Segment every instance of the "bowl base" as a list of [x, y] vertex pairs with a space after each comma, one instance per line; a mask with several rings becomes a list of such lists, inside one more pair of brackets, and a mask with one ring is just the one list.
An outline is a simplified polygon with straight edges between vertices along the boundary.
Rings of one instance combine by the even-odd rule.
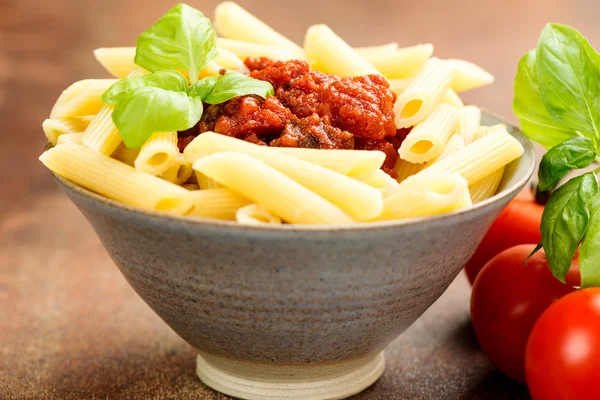
[[343, 362], [326, 364], [281, 365], [257, 363], [232, 359], [201, 352], [197, 357], [196, 373], [202, 382], [213, 389], [230, 396], [242, 399], [253, 400], [263, 399], [320, 400], [342, 399], [362, 391], [374, 383], [383, 373], [385, 366], [384, 354], [382, 352]]

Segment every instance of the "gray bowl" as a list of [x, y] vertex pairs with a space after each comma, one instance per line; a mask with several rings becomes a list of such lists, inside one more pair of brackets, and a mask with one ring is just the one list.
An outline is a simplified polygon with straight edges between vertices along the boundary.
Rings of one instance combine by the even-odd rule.
[[[512, 125], [507, 129], [526, 148], [523, 157], [508, 166], [498, 194], [468, 209], [434, 217], [343, 226], [283, 226], [247, 227], [231, 222], [168, 216], [127, 206], [100, 196], [55, 175], [58, 183], [89, 221], [112, 259], [138, 294], [180, 336], [199, 351], [198, 374], [204, 382], [220, 391], [242, 398], [341, 398], [361, 390], [377, 379], [383, 370], [381, 351], [416, 320], [446, 289], [472, 254], [493, 221], [506, 205], [524, 186], [534, 170], [535, 156], [532, 144]], [[504, 121], [485, 113], [483, 123], [492, 124]]]

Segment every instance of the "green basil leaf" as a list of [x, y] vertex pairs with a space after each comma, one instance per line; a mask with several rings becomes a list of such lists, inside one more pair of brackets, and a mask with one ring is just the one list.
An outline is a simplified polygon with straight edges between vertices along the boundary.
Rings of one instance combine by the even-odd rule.
[[542, 243], [548, 260], [549, 266], [554, 276], [562, 282], [569, 269], [574, 254], [588, 227], [589, 219], [588, 211], [586, 207], [587, 202], [598, 193], [598, 185], [594, 173], [590, 172], [570, 180], [559, 188], [553, 193], [545, 207], [542, 217], [541, 226]]
[[190, 87], [188, 91], [188, 95], [202, 99], [205, 99], [212, 91], [218, 79], [219, 75], [212, 75], [204, 78], [200, 80]]
[[178, 70], [183, 69], [187, 71], [192, 84], [196, 82], [199, 71], [217, 56], [216, 33], [209, 19], [204, 16], [200, 11], [184, 4], [178, 4], [170, 10], [157, 22], [138, 37], [135, 60], [135, 64], [149, 71], [172, 70]]
[[535, 50], [531, 50], [520, 59], [514, 85], [514, 91], [513, 110], [515, 114], [519, 119], [523, 133], [531, 139], [539, 143], [543, 146], [548, 149], [575, 135], [574, 131], [566, 128], [557, 123], [547, 112], [540, 94], [540, 90], [536, 70], [536, 55]]
[[102, 96], [101, 101], [110, 104], [116, 104], [124, 96], [132, 91], [142, 87], [159, 87], [163, 89], [177, 91], [186, 91], [188, 87], [187, 79], [180, 73], [175, 71], [160, 71], [155, 73], [133, 78], [125, 78], [120, 80], [110, 87]]
[[569, 173], [571, 170], [585, 168], [591, 165], [596, 156], [595, 152], [594, 145], [591, 139], [583, 137], [575, 137], [565, 141], [549, 150], [542, 158], [538, 172], [539, 184], [539, 190], [546, 191], [550, 189]]
[[268, 82], [252, 78], [240, 72], [229, 72], [219, 78], [215, 84], [213, 89], [203, 101], [210, 104], [217, 104], [222, 103], [235, 97], [247, 95], [257, 95], [264, 98], [270, 95], [274, 95], [274, 90], [272, 85]]
[[600, 196], [597, 195], [589, 201], [587, 205], [590, 215], [588, 228], [581, 245], [579, 252], [581, 283], [581, 287], [600, 286], [600, 200]]
[[567, 26], [556, 24], [548, 24], [541, 33], [536, 52], [536, 68], [540, 84], [542, 98], [546, 109], [552, 118], [567, 128], [579, 132], [597, 142], [599, 133], [600, 115], [600, 57], [583, 35], [574, 29]]
[[126, 146], [132, 148], [140, 147], [152, 133], [162, 131], [181, 131], [191, 128], [199, 121], [203, 111], [203, 107], [201, 99], [190, 97], [184, 92], [177, 92], [154, 87], [141, 87], [123, 96], [117, 104], [112, 114], [112, 118]]

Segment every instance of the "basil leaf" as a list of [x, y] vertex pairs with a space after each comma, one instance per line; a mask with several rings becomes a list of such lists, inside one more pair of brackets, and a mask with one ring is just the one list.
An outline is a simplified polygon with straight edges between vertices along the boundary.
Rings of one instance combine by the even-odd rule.
[[566, 128], [579, 132], [595, 141], [599, 137], [600, 111], [600, 57], [586, 39], [576, 30], [567, 26], [556, 24], [548, 24], [541, 33], [536, 52], [536, 67], [541, 89], [541, 94], [546, 109], [551, 117]]
[[568, 271], [574, 254], [588, 227], [589, 217], [586, 203], [598, 193], [598, 185], [594, 173], [590, 172], [570, 180], [554, 192], [546, 205], [542, 216], [541, 227], [542, 242], [548, 261], [550, 269], [555, 277], [564, 283], [564, 278]]
[[597, 195], [588, 202], [587, 207], [590, 213], [588, 229], [583, 239], [579, 251], [581, 283], [581, 287], [600, 286], [600, 200], [600, 196]]
[[546, 191], [550, 189], [569, 173], [571, 170], [585, 168], [592, 164], [596, 156], [595, 152], [594, 145], [591, 139], [582, 137], [575, 137], [565, 141], [549, 150], [542, 158], [538, 172], [539, 190]]
[[162, 71], [134, 78], [125, 78], [120, 80], [111, 86], [102, 96], [101, 101], [105, 103], [116, 104], [124, 96], [130, 92], [141, 87], [159, 87], [167, 90], [182, 91], [186, 91], [188, 87], [187, 79], [180, 73], [175, 71]]
[[192, 84], [196, 82], [199, 71], [217, 57], [216, 33], [209, 19], [204, 16], [200, 11], [184, 4], [178, 4], [170, 10], [157, 22], [138, 37], [135, 60], [135, 64], [149, 71], [172, 70], [178, 70], [183, 69], [187, 71]]
[[247, 95], [257, 95], [264, 98], [270, 95], [274, 95], [274, 90], [272, 85], [268, 82], [252, 78], [240, 72], [229, 72], [219, 78], [215, 84], [213, 89], [203, 101], [210, 104], [217, 104], [222, 103], [235, 97]]
[[211, 75], [200, 80], [190, 87], [188, 91], [188, 95], [202, 99], [205, 99], [212, 91], [218, 79], [218, 75]]
[[514, 89], [513, 111], [519, 119], [523, 133], [531, 139], [539, 143], [547, 149], [552, 147], [575, 135], [575, 132], [571, 130], [559, 125], [547, 112], [540, 94], [540, 90], [536, 70], [536, 55], [535, 50], [531, 50], [521, 58], [515, 80]]
[[122, 139], [126, 146], [131, 148], [140, 147], [152, 133], [162, 131], [181, 131], [191, 128], [199, 121], [203, 111], [203, 107], [201, 99], [190, 97], [184, 92], [177, 92], [154, 87], [141, 87], [126, 94], [118, 102], [112, 114], [112, 118], [121, 135]]

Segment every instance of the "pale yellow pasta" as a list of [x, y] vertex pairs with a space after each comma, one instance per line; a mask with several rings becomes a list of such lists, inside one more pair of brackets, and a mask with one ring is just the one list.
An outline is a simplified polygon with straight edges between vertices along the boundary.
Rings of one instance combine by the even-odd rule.
[[196, 183], [185, 183], [181, 185], [184, 188], [188, 190], [200, 190], [200, 188], [198, 184]]
[[398, 159], [394, 167], [394, 171], [397, 175], [396, 182], [400, 183], [410, 176], [414, 175], [426, 167], [424, 163], [414, 163], [401, 159], [403, 158], [398, 158]]
[[138, 148], [127, 148], [122, 142], [112, 154], [111, 157], [116, 159], [128, 165], [133, 166], [138, 155], [139, 155], [140, 149]]
[[392, 79], [403, 78], [410, 78], [415, 76], [424, 66], [433, 53], [433, 44], [421, 44], [389, 51], [375, 53], [371, 52], [364, 53], [360, 55], [381, 73], [388, 78]]
[[277, 216], [272, 213], [265, 207], [261, 205], [257, 204], [250, 204], [237, 210], [236, 215], [236, 219], [238, 223], [248, 225], [263, 225], [267, 224], [274, 225], [280, 225], [282, 222], [281, 218]]
[[48, 140], [52, 145], [56, 145], [58, 140], [60, 136], [65, 134], [79, 132], [83, 131], [86, 127], [86, 123], [80, 119], [76, 118], [62, 118], [60, 119], [47, 119], [42, 123], [42, 127], [45, 134]]
[[475, 106], [470, 105], [462, 108], [458, 110], [458, 127], [457, 132], [464, 140], [467, 145], [475, 140], [475, 134], [480, 125], [481, 114], [481, 110]]
[[277, 32], [234, 2], [224, 2], [219, 4], [215, 10], [214, 25], [220, 35], [226, 38], [276, 47], [286, 49], [294, 53], [296, 58], [303, 59], [303, 51], [301, 47]]
[[217, 45], [220, 50], [227, 50], [236, 55], [240, 60], [245, 60], [249, 57], [266, 57], [275, 60], [289, 60], [298, 58], [296, 53], [284, 48], [264, 45], [231, 39], [221, 38], [217, 38]]
[[180, 153], [178, 147], [178, 141], [177, 132], [155, 132], [146, 140], [140, 149], [138, 156], [135, 160], [134, 166], [139, 171], [148, 173], [157, 176], [162, 174], [175, 165]]
[[455, 130], [457, 123], [457, 111], [455, 107], [445, 104], [440, 104], [435, 109], [425, 120], [413, 128], [402, 143], [398, 151], [401, 158], [407, 161], [415, 163], [423, 163], [431, 160], [439, 155], [443, 147]]
[[455, 59], [452, 59], [447, 61], [449, 62], [454, 71], [453, 78], [451, 84], [451, 88], [457, 92], [465, 91], [483, 86], [488, 85], [494, 82], [494, 76], [480, 67], [468, 61]]
[[391, 186], [396, 186], [398, 182], [388, 174], [382, 170], [378, 170], [373, 173], [367, 176], [361, 177], [357, 177], [356, 179], [372, 187], [380, 189], [385, 188]]
[[385, 154], [379, 151], [361, 150], [334, 150], [299, 148], [271, 147], [260, 146], [238, 139], [212, 132], [204, 132], [187, 145], [183, 153], [187, 161], [193, 163], [201, 157], [219, 152], [231, 151], [254, 155], [278, 153], [304, 160], [346, 175], [356, 177], [369, 175], [381, 168], [385, 158]]
[[51, 119], [74, 117], [95, 114], [102, 108], [103, 104], [100, 99], [104, 92], [118, 80], [114, 79], [87, 79], [74, 83], [61, 94], [52, 109], [50, 116]]
[[355, 47], [355, 51], [363, 57], [365, 58], [370, 57], [375, 57], [381, 55], [388, 54], [389, 52], [397, 50], [399, 46], [397, 42], [387, 43], [387, 44], [373, 46], [359, 47]]
[[370, 64], [342, 39], [333, 32], [330, 28], [325, 25], [313, 25], [308, 29], [305, 37], [304, 48], [306, 59], [313, 68], [318, 69], [324, 72], [341, 76], [357, 76], [373, 74], [379, 74], [378, 70]]
[[523, 154], [524, 150], [520, 143], [504, 129], [500, 129], [466, 146], [462, 149], [438, 162], [434, 164], [421, 173], [430, 172], [442, 172], [459, 173], [468, 181], [469, 186], [481, 179], [518, 158]]
[[230, 152], [224, 152], [201, 158], [193, 164], [193, 168], [249, 199], [253, 202], [264, 206], [287, 222], [301, 224], [336, 224], [351, 223], [355, 220], [332, 203], [265, 163], [246, 154]]
[[81, 144], [81, 140], [82, 134], [81, 132], [76, 132], [74, 133], [66, 133], [60, 136], [59, 137], [57, 141], [56, 145], [60, 145], [72, 143], [77, 144]]
[[194, 171], [193, 171], [191, 163], [187, 162], [179, 152], [172, 165], [160, 175], [161, 178], [170, 182], [174, 183], [178, 185], [183, 185], [187, 181]]
[[79, 120], [86, 129], [87, 127], [96, 116], [94, 113], [94, 115], [90, 115], [78, 116], [74, 118], [78, 120]]
[[495, 131], [502, 129], [506, 129], [506, 125], [502, 124], [495, 124], [497, 125], [489, 126], [479, 126], [476, 130], [473, 136], [473, 141], [481, 138]]
[[467, 207], [472, 204], [468, 188], [467, 182], [460, 174], [447, 172], [429, 173], [425, 171], [417, 175], [410, 177], [398, 186], [394, 192], [385, 197], [383, 213], [376, 219], [383, 220], [422, 217], [440, 214]]
[[[258, 151], [247, 153], [260, 160], [334, 204], [353, 217], [359, 220], [368, 220], [373, 218], [381, 212], [382, 199], [381, 194], [378, 190], [350, 177], [309, 162], [272, 151]], [[213, 140], [210, 135], [203, 134], [196, 138], [196, 149], [207, 148], [207, 153], [215, 150], [214, 142], [219, 139]], [[262, 146], [252, 145], [259, 148]]]
[[217, 182], [212, 179], [209, 178], [203, 174], [196, 171], [195, 174], [199, 186], [202, 190], [211, 189], [222, 188], [223, 186]]
[[465, 141], [461, 136], [457, 134], [450, 135], [451, 136], [443, 147], [441, 152], [437, 157], [425, 164], [425, 168], [426, 168], [432, 165], [436, 162], [440, 161], [449, 156], [464, 148], [465, 146]]
[[405, 90], [401, 92], [395, 104], [394, 110], [396, 114], [395, 122], [397, 128], [401, 128], [413, 126], [427, 117], [435, 108], [448, 90], [453, 74], [453, 70], [447, 61], [441, 60], [436, 58], [432, 58], [427, 61], [423, 70], [419, 73]]
[[159, 178], [137, 171], [133, 168], [119, 161], [97, 152], [85, 146], [76, 144], [67, 144], [51, 148], [40, 156], [40, 161], [51, 170], [65, 178], [79, 185], [105, 196], [129, 205], [176, 214], [183, 214], [191, 208], [192, 203], [189, 191]]
[[486, 176], [473, 184], [469, 186], [469, 189], [473, 203], [477, 203], [486, 199], [494, 195], [495, 194], [502, 179], [504, 173], [505, 167], [502, 167], [497, 170]]
[[389, 79], [390, 89], [393, 92], [398, 96], [411, 84], [412, 80], [413, 79], [407, 78], [405, 79]]
[[442, 103], [448, 104], [453, 106], [457, 108], [463, 107], [464, 103], [457, 93], [451, 89], [447, 89], [449, 90], [445, 94], [440, 101]]
[[110, 48], [99, 48], [94, 51], [94, 55], [97, 61], [112, 75], [118, 78], [125, 78], [132, 70], [136, 68], [134, 61], [136, 51], [136, 47], [112, 47]]
[[[106, 103], [98, 112], [96, 116], [91, 122], [84, 132], [82, 138], [82, 142], [88, 147], [96, 151], [105, 155], [111, 155], [117, 148], [122, 141], [118, 130], [114, 124], [112, 118], [112, 112], [115, 107]], [[139, 77], [148, 73], [140, 68], [136, 68], [129, 73], [128, 77]]]
[[217, 188], [219, 189], [199, 190], [189, 191], [192, 201], [192, 208], [186, 215], [190, 216], [219, 219], [224, 220], [236, 220], [236, 211], [252, 202], [239, 194], [229, 189], [223, 188]]

